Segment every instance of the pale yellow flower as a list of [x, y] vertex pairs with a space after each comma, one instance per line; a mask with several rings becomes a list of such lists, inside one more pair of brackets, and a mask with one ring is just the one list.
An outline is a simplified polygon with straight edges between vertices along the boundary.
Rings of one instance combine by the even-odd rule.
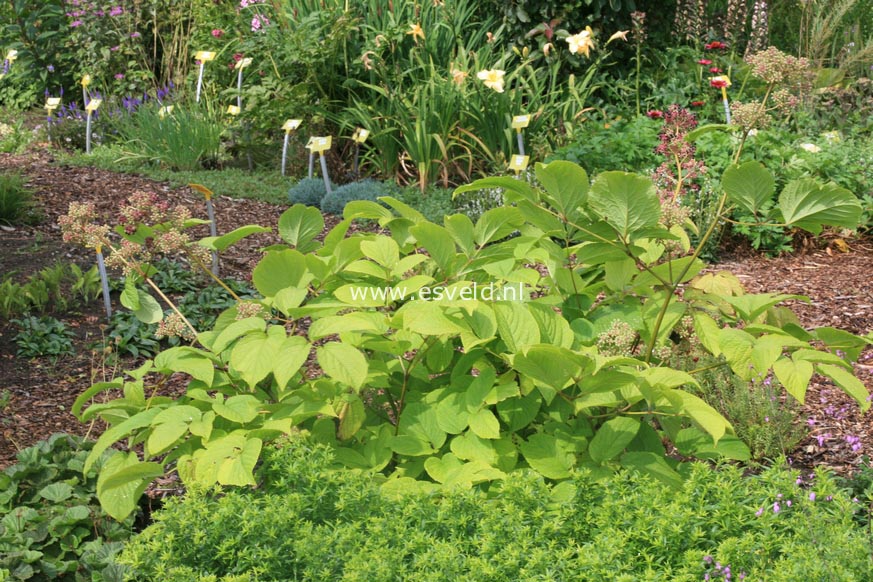
[[566, 40], [569, 45], [569, 49], [572, 54], [577, 54], [581, 53], [588, 57], [589, 55], [590, 49], [594, 47], [593, 32], [589, 25], [589, 27], [577, 34], [567, 37]]
[[613, 34], [608, 40], [606, 44], [608, 44], [615, 40], [621, 39], [623, 41], [627, 42], [627, 34], [629, 33], [629, 29], [624, 31], [618, 31]]
[[504, 93], [504, 79], [505, 71], [494, 69], [489, 70], [484, 70], [477, 73], [477, 77], [484, 82], [485, 86], [499, 93]]
[[451, 71], [453, 82], [459, 86], [463, 85], [468, 75], [468, 73], [460, 70], [454, 67]]
[[544, 56], [548, 57], [553, 47], [552, 43], [547, 43], [543, 46], [542, 51]]
[[808, 152], [813, 153], [817, 153], [821, 151], [820, 147], [814, 144], [810, 143], [804, 143], [800, 145], [800, 147]]
[[415, 23], [410, 25], [410, 30], [405, 34], [412, 35], [417, 44], [419, 36], [423, 40], [425, 39], [425, 35], [423, 30], [419, 23]]

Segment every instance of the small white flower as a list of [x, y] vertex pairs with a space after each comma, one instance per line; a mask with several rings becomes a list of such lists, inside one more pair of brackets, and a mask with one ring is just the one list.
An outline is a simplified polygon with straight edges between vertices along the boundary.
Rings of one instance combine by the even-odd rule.
[[805, 150], [811, 153], [817, 153], [821, 151], [820, 147], [814, 144], [810, 143], [802, 143], [804, 144], [800, 144], [800, 147]]

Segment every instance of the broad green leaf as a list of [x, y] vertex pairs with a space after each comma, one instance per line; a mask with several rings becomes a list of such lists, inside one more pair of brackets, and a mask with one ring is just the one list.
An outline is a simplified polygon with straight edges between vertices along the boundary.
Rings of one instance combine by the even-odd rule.
[[495, 303], [493, 306], [498, 332], [510, 351], [515, 352], [521, 351], [525, 347], [541, 343], [540, 333], [536, 320], [524, 304], [517, 302]]
[[120, 300], [123, 306], [133, 311], [140, 309], [139, 291], [136, 286], [135, 281], [133, 277], [127, 277], [125, 280], [125, 286], [120, 295]]
[[522, 454], [530, 467], [545, 477], [552, 479], [564, 479], [570, 476], [570, 470], [576, 465], [576, 459], [571, 447], [567, 443], [560, 441], [553, 435], [538, 433], [529, 437], [527, 441], [521, 443], [520, 448]]
[[605, 282], [608, 289], [615, 291], [622, 291], [630, 282], [638, 272], [635, 261], [629, 258], [625, 258], [621, 260], [604, 262], [605, 276]]
[[304, 338], [297, 336], [288, 336], [278, 350], [273, 368], [273, 374], [279, 390], [284, 390], [288, 383], [306, 361], [310, 353], [311, 345]]
[[578, 214], [577, 209], [586, 203], [589, 186], [589, 178], [585, 170], [577, 164], [568, 161], [558, 160], [545, 164], [537, 163], [535, 169], [536, 176], [548, 195], [548, 199], [559, 213], [566, 218]]
[[354, 200], [347, 203], [343, 210], [343, 216], [346, 220], [358, 218], [359, 219], [369, 219], [378, 221], [391, 219], [394, 216], [390, 210], [382, 205], [372, 201], [366, 200]]
[[504, 238], [516, 230], [523, 224], [524, 220], [517, 208], [511, 207], [500, 207], [491, 209], [482, 214], [474, 227], [474, 237], [477, 245], [481, 247], [493, 242]]
[[722, 186], [727, 195], [728, 199], [753, 215], [757, 215], [763, 206], [770, 201], [775, 193], [775, 180], [771, 173], [760, 163], [755, 161], [751, 161], [738, 165], [732, 165], [724, 173], [722, 179]]
[[719, 348], [729, 363], [732, 369], [738, 376], [744, 380], [750, 380], [755, 376], [755, 372], [752, 361], [752, 353], [754, 349], [755, 337], [742, 330], [733, 328], [725, 328], [720, 331]]
[[366, 413], [364, 405], [360, 398], [357, 394], [349, 394], [341, 407], [338, 415], [339, 423], [337, 434], [337, 438], [341, 440], [347, 440], [353, 437], [361, 427], [366, 417]]
[[320, 211], [313, 207], [309, 207], [302, 204], [296, 204], [281, 214], [278, 223], [279, 236], [287, 243], [303, 253], [311, 252], [319, 247], [319, 243], [314, 239], [324, 230], [324, 221]]
[[536, 417], [539, 412], [541, 405], [541, 395], [535, 391], [527, 395], [519, 398], [510, 398], [497, 403], [496, 407], [500, 417], [508, 427], [509, 432], [515, 432], [529, 425]]
[[258, 416], [261, 406], [261, 402], [254, 396], [250, 394], [239, 394], [228, 398], [223, 402], [214, 402], [213, 409], [217, 415], [236, 423], [244, 424], [252, 421]]
[[465, 394], [461, 392], [451, 392], [444, 398], [439, 403], [436, 407], [436, 412], [437, 422], [440, 429], [450, 434], [459, 434], [466, 430], [469, 425], [469, 416]]
[[794, 299], [798, 300], [809, 301], [807, 297], [799, 295], [787, 294], [776, 294], [765, 293], [761, 294], [750, 294], [739, 296], [725, 296], [721, 298], [735, 308], [739, 316], [746, 322], [752, 322], [762, 315], [770, 308], [784, 301]]
[[640, 420], [630, 417], [618, 416], [607, 421], [598, 429], [590, 443], [588, 451], [591, 457], [595, 462], [600, 463], [613, 459], [624, 450], [627, 445], [634, 439], [640, 428]]
[[464, 329], [445, 315], [444, 308], [437, 304], [430, 301], [420, 300], [422, 301], [410, 301], [397, 311], [396, 318], [402, 318], [402, 328], [424, 336], [435, 336], [460, 333]]
[[368, 365], [366, 359], [361, 351], [348, 344], [337, 342], [329, 342], [317, 348], [316, 353], [318, 364], [327, 375], [333, 379], [348, 385], [358, 390], [363, 386], [368, 374]]
[[215, 370], [213, 361], [209, 358], [207, 354], [195, 348], [188, 346], [177, 346], [163, 351], [154, 358], [155, 369], [162, 372], [172, 371], [185, 373], [196, 379], [201, 381], [208, 385], [212, 384]]
[[456, 255], [455, 242], [447, 229], [429, 222], [423, 222], [411, 228], [410, 232], [415, 236], [419, 243], [427, 252], [441, 270], [446, 271], [452, 262]]
[[119, 440], [128, 436], [138, 429], [150, 426], [154, 418], [162, 412], [162, 408], [151, 408], [138, 413], [131, 417], [113, 426], [104, 432], [97, 441], [88, 456], [83, 469], [83, 473], [88, 473], [92, 466], [109, 446]]
[[785, 357], [781, 357], [773, 365], [773, 370], [776, 377], [789, 394], [802, 404], [805, 402], [805, 394], [814, 371], [813, 365], [809, 362], [801, 360], [795, 360]]
[[671, 487], [678, 488], [682, 486], [683, 480], [680, 474], [675, 471], [667, 462], [663, 456], [649, 452], [628, 452], [623, 455], [620, 460], [621, 465], [626, 468], [638, 471], [651, 476]]
[[699, 397], [682, 390], [672, 390], [666, 394], [671, 403], [696, 422], [699, 426], [713, 437], [713, 442], [717, 443], [731, 426], [721, 414]]
[[469, 426], [471, 431], [479, 437], [485, 439], [496, 439], [500, 438], [500, 429], [498, 420], [490, 409], [486, 408], [482, 408], [475, 413], [469, 416]]
[[254, 388], [257, 384], [273, 371], [278, 353], [286, 338], [284, 328], [277, 325], [269, 327], [267, 333], [258, 332], [250, 333], [238, 341], [232, 350], [229, 362], [231, 367], [237, 371], [250, 388]]
[[50, 502], [59, 503], [71, 497], [73, 493], [73, 487], [67, 483], [63, 482], [56, 482], [42, 488], [38, 493], [38, 496]]
[[624, 240], [631, 234], [642, 229], [657, 226], [661, 211], [657, 193], [653, 183], [649, 178], [635, 174], [615, 171], [599, 173], [592, 186], [589, 198], [589, 206], [617, 231]]
[[717, 357], [721, 354], [721, 349], [719, 344], [721, 335], [721, 329], [714, 319], [704, 313], [695, 310], [692, 315], [694, 323], [695, 332], [702, 345], [714, 356]]
[[267, 232], [271, 232], [270, 228], [263, 227], [256, 225], [246, 225], [220, 236], [204, 238], [197, 242], [200, 245], [214, 251], [223, 251], [240, 240], [253, 234]]
[[737, 437], [733, 435], [724, 435], [717, 444], [713, 444], [712, 438], [696, 427], [690, 427], [681, 430], [674, 443], [682, 454], [703, 459], [716, 459], [723, 458], [741, 461], [748, 461], [752, 457], [747, 445]]
[[196, 464], [193, 477], [199, 482], [206, 485], [217, 483], [224, 485], [254, 485], [255, 481], [252, 473], [259, 457], [262, 445], [262, 440], [255, 438], [249, 438], [240, 434], [232, 434], [225, 437], [213, 440], [206, 444], [205, 449], [197, 452], [194, 457]]
[[692, 143], [705, 134], [721, 131], [729, 132], [737, 127], [726, 124], [708, 124], [699, 126], [687, 134], [685, 136], [685, 140]]
[[513, 366], [516, 370], [532, 379], [539, 386], [544, 386], [552, 390], [547, 397], [548, 401], [557, 392], [562, 390], [569, 381], [581, 373], [582, 365], [574, 353], [566, 349], [548, 345], [534, 345], [521, 353], [517, 353], [513, 359]]
[[477, 180], [469, 184], [458, 187], [453, 193], [453, 199], [456, 199], [458, 195], [463, 193], [497, 189], [505, 191], [509, 198], [516, 200], [527, 200], [532, 202], [536, 202], [536, 194], [530, 185], [523, 181], [508, 177], [490, 177]]
[[729, 271], [719, 271], [715, 273], [709, 273], [696, 277], [690, 284], [691, 287], [701, 290], [706, 293], [721, 296], [740, 296], [745, 294], [745, 290], [739, 279]]
[[150, 462], [146, 463], [140, 462], [135, 453], [128, 453], [116, 452], [103, 466], [98, 477], [97, 488], [97, 496], [104, 511], [118, 521], [122, 521], [136, 509], [138, 500], [151, 480], [164, 474], [163, 468], [160, 464]]
[[862, 207], [857, 197], [848, 190], [833, 184], [822, 185], [811, 179], [806, 178], [789, 182], [785, 187], [779, 197], [778, 207], [786, 224], [804, 229], [815, 234], [820, 234], [823, 225], [852, 229], [857, 228], [860, 221]]
[[813, 330], [815, 337], [826, 345], [828, 349], [840, 355], [841, 351], [849, 361], [857, 361], [862, 351], [870, 342], [866, 339], [858, 336], [849, 332], [831, 327], [821, 327]]
[[399, 434], [407, 435], [426, 440], [435, 450], [441, 447], [445, 442], [447, 436], [445, 431], [440, 428], [436, 411], [434, 406], [421, 403], [411, 403], [406, 406], [401, 413], [398, 425]]
[[444, 223], [446, 229], [463, 252], [468, 255], [472, 254], [475, 250], [475, 244], [474, 225], [467, 215], [459, 214], [445, 217]]
[[871, 404], [868, 392], [865, 386], [858, 378], [848, 371], [840, 367], [828, 364], [817, 364], [816, 368], [818, 372], [834, 381], [844, 392], [856, 400], [859, 404], [862, 412], [866, 412], [870, 408]]
[[365, 257], [369, 258], [376, 262], [377, 264], [390, 270], [399, 260], [399, 246], [392, 238], [381, 235], [377, 235], [371, 240], [365, 240], [361, 242], [360, 248]]
[[252, 274], [252, 280], [259, 293], [266, 297], [270, 297], [288, 287], [305, 287], [311, 277], [307, 272], [306, 259], [302, 253], [293, 249], [268, 252], [255, 268]]
[[217, 354], [222, 352], [233, 343], [236, 339], [252, 332], [263, 332], [266, 328], [266, 321], [259, 317], [251, 317], [235, 321], [222, 330], [211, 346], [212, 351]]
[[137, 288], [138, 303], [139, 307], [132, 310], [137, 319], [142, 322], [148, 324], [159, 323], [163, 318], [163, 311], [158, 301], [146, 292]]
[[201, 419], [202, 414], [200, 410], [192, 406], [186, 405], [178, 405], [166, 409], [154, 418], [152, 431], [147, 441], [148, 456], [156, 456], [166, 451], [181, 439], [188, 432], [190, 424]]

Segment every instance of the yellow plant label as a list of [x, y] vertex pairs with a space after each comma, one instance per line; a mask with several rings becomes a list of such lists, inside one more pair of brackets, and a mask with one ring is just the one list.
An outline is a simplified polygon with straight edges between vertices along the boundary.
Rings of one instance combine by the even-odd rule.
[[530, 120], [530, 115], [520, 115], [513, 117], [511, 127], [514, 129], [522, 129], [528, 127]]
[[235, 116], [239, 114], [240, 112], [240, 107], [239, 107], [235, 105], [230, 105], [227, 110], [227, 114], [230, 115]]
[[61, 100], [59, 97], [51, 97], [46, 100], [45, 109], [50, 111], [59, 107]]
[[234, 68], [237, 70], [242, 69], [249, 66], [252, 62], [252, 58], [244, 58], [239, 61], [236, 64]]
[[290, 119], [286, 120], [282, 126], [282, 128], [287, 134], [297, 129], [301, 124], [302, 120], [298, 119]]
[[87, 87], [91, 82], [92, 80], [90, 74], [86, 74], [82, 77], [81, 84], [83, 87]]
[[7, 53], [6, 58], [10, 63], [16, 60], [18, 55], [18, 51], [14, 49], [10, 49]]
[[517, 173], [522, 171], [526, 169], [529, 163], [529, 156], [525, 155], [513, 155], [510, 160], [509, 165], [509, 169]]
[[327, 136], [325, 137], [312, 137], [309, 142], [308, 146], [313, 153], [321, 153], [331, 148], [332, 140], [332, 136]]
[[85, 109], [88, 113], [96, 111], [102, 103], [102, 99], [91, 99]]
[[362, 128], [357, 128], [354, 133], [352, 137], [353, 141], [359, 144], [363, 143], [368, 138], [369, 134], [369, 130]]
[[202, 62], [206, 62], [214, 60], [216, 53], [212, 51], [199, 51], [195, 53], [195, 60]]
[[174, 108], [173, 104], [168, 106], [164, 106], [159, 109], [158, 114], [161, 119], [162, 119], [168, 115], [172, 114]]

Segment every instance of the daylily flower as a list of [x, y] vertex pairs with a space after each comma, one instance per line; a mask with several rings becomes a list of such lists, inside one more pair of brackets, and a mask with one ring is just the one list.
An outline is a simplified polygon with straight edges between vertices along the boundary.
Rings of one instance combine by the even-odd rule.
[[490, 70], [483, 70], [477, 73], [477, 77], [484, 82], [485, 86], [499, 93], [504, 93], [504, 79], [505, 71], [496, 69], [492, 69]]
[[627, 42], [627, 34], [631, 31], [626, 30], [624, 31], [618, 31], [612, 34], [605, 44], [608, 44], [615, 40], [620, 39]]
[[410, 25], [410, 30], [405, 34], [412, 35], [415, 42], [417, 43], [419, 36], [423, 40], [425, 39], [425, 35], [423, 30], [419, 23], [415, 23]]
[[586, 29], [575, 35], [569, 36], [566, 39], [569, 45], [569, 51], [573, 54], [583, 53], [587, 57], [589, 57], [589, 53], [594, 44], [592, 36], [593, 36], [593, 32], [589, 25]]
[[460, 70], [454, 67], [451, 71], [453, 82], [459, 86], [463, 85], [468, 75], [468, 73]]

